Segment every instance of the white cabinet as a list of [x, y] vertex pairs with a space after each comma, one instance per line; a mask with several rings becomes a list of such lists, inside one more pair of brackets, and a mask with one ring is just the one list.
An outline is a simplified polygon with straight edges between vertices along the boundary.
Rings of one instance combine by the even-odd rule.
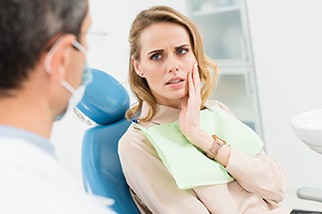
[[216, 88], [211, 98], [219, 100], [226, 104], [239, 119], [252, 128], [263, 138], [259, 104], [255, 79], [255, 70], [251, 51], [251, 47], [246, 10], [246, 4], [244, 0], [187, 0], [188, 16], [197, 23], [202, 33], [204, 41], [204, 47], [207, 55], [217, 63], [220, 69], [220, 77]]

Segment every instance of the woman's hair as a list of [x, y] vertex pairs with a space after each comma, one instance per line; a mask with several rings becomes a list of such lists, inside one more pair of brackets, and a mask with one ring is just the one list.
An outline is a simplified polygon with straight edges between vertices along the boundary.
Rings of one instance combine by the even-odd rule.
[[23, 82], [27, 79], [29, 74], [40, 58], [42, 53], [50, 48], [50, 42], [55, 43], [51, 41], [59, 35], [72, 33], [79, 38], [82, 23], [88, 10], [88, 0], [21, 0], [17, 1], [9, 0], [1, 0], [0, 3], [0, 97], [10, 96], [10, 90], [20, 88]]
[[142, 121], [148, 121], [155, 115], [156, 107], [156, 102], [153, 96], [146, 80], [137, 74], [131, 61], [131, 55], [136, 60], [140, 61], [140, 55], [141, 45], [139, 42], [142, 31], [152, 25], [158, 23], [174, 23], [183, 26], [187, 31], [189, 35], [192, 49], [198, 63], [200, 79], [201, 81], [201, 97], [202, 101], [201, 108], [203, 108], [207, 99], [212, 93], [218, 74], [218, 66], [206, 56], [203, 46], [202, 36], [198, 28], [194, 22], [187, 17], [172, 8], [165, 6], [155, 6], [143, 11], [138, 14], [132, 24], [129, 36], [130, 50], [129, 73], [129, 82], [132, 92], [136, 96], [138, 103], [131, 107], [126, 113], [126, 117], [129, 119], [132, 117], [138, 117], [142, 106], [143, 101], [147, 102], [151, 108], [150, 109], [148, 114], [138, 118]]

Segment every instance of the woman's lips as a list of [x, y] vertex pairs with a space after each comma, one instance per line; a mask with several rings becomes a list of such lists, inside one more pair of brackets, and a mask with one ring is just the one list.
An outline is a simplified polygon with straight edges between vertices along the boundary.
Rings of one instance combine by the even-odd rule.
[[179, 78], [173, 78], [169, 80], [166, 84], [166, 85], [171, 87], [172, 88], [176, 89], [180, 88], [184, 86], [185, 79]]

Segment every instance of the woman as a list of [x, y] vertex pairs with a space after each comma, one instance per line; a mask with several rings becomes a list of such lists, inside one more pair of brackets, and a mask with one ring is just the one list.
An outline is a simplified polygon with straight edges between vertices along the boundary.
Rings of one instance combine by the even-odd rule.
[[[200, 128], [200, 112], [212, 105], [218, 106], [228, 112], [230, 111], [221, 103], [207, 101], [213, 90], [218, 74], [217, 66], [205, 56], [201, 35], [195, 24], [189, 19], [173, 9], [165, 6], [155, 6], [138, 14], [132, 25], [129, 38], [131, 52], [129, 70], [129, 80], [131, 88], [139, 103], [127, 111], [127, 118], [137, 117], [137, 123], [133, 123], [121, 139], [119, 145], [119, 154], [124, 174], [129, 185], [133, 192], [133, 196], [141, 212], [164, 213], [225, 213], [229, 214], [244, 213], [290, 213], [291, 210], [278, 204], [284, 197], [286, 186], [286, 174], [279, 164], [270, 158], [261, 150], [253, 156], [243, 153], [232, 147], [221, 138], [217, 136], [213, 137]], [[195, 186], [192, 188], [179, 188], [174, 177], [169, 170], [151, 140], [143, 133], [143, 129], [157, 127], [161, 125], [176, 122], [184, 137], [200, 151], [199, 155], [208, 157], [221, 166], [233, 180], [217, 184]]]

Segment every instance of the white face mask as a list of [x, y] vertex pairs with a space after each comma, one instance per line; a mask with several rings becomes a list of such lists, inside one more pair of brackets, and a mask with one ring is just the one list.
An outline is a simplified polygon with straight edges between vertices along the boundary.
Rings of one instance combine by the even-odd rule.
[[[62, 86], [68, 90], [72, 95], [69, 99], [68, 104], [68, 105], [65, 111], [64, 111], [55, 118], [56, 121], [61, 119], [66, 113], [70, 108], [72, 108], [78, 104], [82, 99], [84, 95], [87, 86], [91, 83], [92, 79], [92, 71], [87, 65], [85, 61], [81, 85], [76, 89], [73, 88], [67, 81], [63, 80], [61, 82]], [[45, 68], [47, 72], [51, 72], [51, 67], [50, 65], [51, 61], [53, 52], [54, 54], [55, 48], [55, 44], [52, 49], [51, 49], [46, 57], [45, 62]], [[74, 47], [85, 55], [86, 58], [87, 54], [87, 51], [80, 43], [75, 40], [72, 44], [73, 46]]]

